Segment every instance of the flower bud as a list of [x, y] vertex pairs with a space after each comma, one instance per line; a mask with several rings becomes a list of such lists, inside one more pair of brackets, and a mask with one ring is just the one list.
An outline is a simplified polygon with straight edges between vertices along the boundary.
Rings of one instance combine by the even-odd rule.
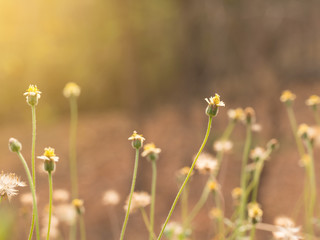
[[32, 106], [36, 106], [38, 104], [38, 100], [41, 96], [41, 92], [39, 90], [36, 85], [30, 85], [26, 92], [23, 94], [26, 96], [26, 100], [29, 105]]
[[220, 101], [220, 96], [217, 94], [216, 93], [214, 97], [206, 98], [205, 99], [208, 104], [207, 108], [206, 109], [206, 113], [208, 116], [215, 117], [218, 113], [219, 107], [221, 106], [225, 106], [224, 102], [222, 101]]
[[132, 147], [135, 149], [140, 149], [143, 145], [143, 143], [145, 139], [146, 138], [142, 137], [143, 136], [136, 133], [138, 132], [134, 131], [132, 135], [128, 138], [128, 140], [132, 140]]
[[21, 143], [16, 139], [14, 138], [10, 138], [9, 141], [9, 150], [13, 152], [16, 152], [17, 153], [21, 151], [22, 147]]

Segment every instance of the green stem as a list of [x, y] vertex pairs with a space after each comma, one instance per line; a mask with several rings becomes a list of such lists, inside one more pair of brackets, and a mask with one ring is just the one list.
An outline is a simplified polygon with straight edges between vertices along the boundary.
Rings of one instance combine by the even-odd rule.
[[[35, 161], [35, 152], [36, 134], [36, 106], [31, 106], [32, 118], [32, 142], [31, 157], [31, 161], [32, 173], [33, 183], [35, 191], [36, 191], [36, 180]], [[35, 213], [33, 208], [31, 227], [30, 229], [29, 238], [27, 239], [31, 240], [33, 234], [35, 221]]]
[[47, 240], [51, 239], [50, 238], [51, 221], [52, 209], [52, 199], [53, 189], [52, 178], [52, 174], [49, 170], [48, 174], [49, 186], [49, 214], [48, 225]]
[[193, 208], [186, 221], [185, 220], [184, 228], [188, 228], [190, 225], [192, 221], [197, 215], [202, 208], [206, 202], [208, 198], [210, 191], [208, 188], [208, 184], [210, 181], [210, 179], [209, 179], [206, 184], [204, 188], [201, 196], [199, 200], [196, 204], [194, 208]]
[[86, 240], [86, 232], [85, 223], [84, 216], [85, 215], [81, 214], [80, 219], [80, 230], [81, 240]]
[[184, 190], [183, 189], [181, 200], [181, 204], [182, 212], [181, 210], [182, 215], [183, 225], [185, 225], [185, 222], [187, 218], [188, 214], [188, 204], [189, 188], [189, 183], [187, 183]]
[[[29, 170], [28, 166], [21, 152], [17, 152], [18, 155], [24, 168], [27, 175], [27, 177], [29, 182], [30, 188], [32, 194], [33, 200], [33, 211], [35, 216], [36, 234], [38, 240], [40, 239], [39, 223], [37, 206], [37, 202], [36, 198], [35, 189], [33, 184], [32, 177]], [[32, 237], [32, 233], [30, 230], [29, 239], [33, 238]]]
[[297, 134], [297, 125], [295, 116], [293, 110], [292, 106], [288, 106], [286, 107], [288, 114], [290, 123], [295, 139], [298, 150], [301, 158], [302, 158], [305, 153], [305, 151], [301, 140]]
[[[246, 193], [247, 183], [247, 173], [246, 169], [248, 161], [248, 159], [251, 143], [252, 134], [251, 129], [251, 124], [247, 124], [246, 131], [246, 137], [244, 150], [243, 155], [242, 166], [241, 181], [241, 185], [242, 193]], [[239, 212], [240, 210], [240, 226], [244, 224], [243, 223], [245, 219], [246, 211], [247, 196], [246, 194], [242, 194], [241, 196], [240, 207]]]
[[222, 215], [221, 218], [218, 218], [218, 226], [219, 232], [218, 236], [220, 236], [219, 239], [221, 240], [225, 239], [225, 235], [224, 222], [224, 211], [221, 202], [220, 195], [222, 199], [222, 193], [218, 191], [216, 192], [218, 193], [214, 193], [215, 201], [217, 207], [221, 212]]
[[156, 239], [156, 236], [154, 232], [152, 231], [151, 230], [151, 225], [148, 219], [148, 217], [144, 208], [141, 207], [140, 209], [143, 220], [146, 227], [148, 231], [152, 233], [152, 238], [151, 238], [152, 240]]
[[250, 240], [254, 240], [256, 230], [256, 226], [254, 224], [251, 229], [250, 238]]
[[151, 240], [153, 239], [154, 229], [154, 219], [155, 203], [156, 191], [156, 187], [157, 173], [156, 160], [152, 160], [152, 181], [151, 194], [151, 198], [150, 215], [150, 227], [149, 240]]
[[137, 174], [139, 158], [139, 149], [136, 149], [136, 153], [135, 160], [133, 176], [132, 182], [131, 189], [128, 202], [128, 207], [124, 221], [121, 233], [120, 240], [123, 240], [126, 228], [127, 223], [129, 218], [129, 214], [131, 205], [132, 197], [134, 191]]
[[308, 170], [309, 174], [310, 190], [309, 209], [309, 215], [308, 213], [309, 219], [308, 218], [309, 224], [309, 232], [307, 232], [311, 235], [313, 235], [312, 219], [313, 219], [315, 203], [316, 201], [316, 181], [315, 174], [314, 163], [313, 148], [311, 143], [310, 140], [307, 140], [307, 150], [310, 157], [310, 164]]
[[70, 130], [69, 149], [70, 169], [71, 183], [72, 187], [71, 191], [72, 199], [78, 198], [78, 181], [77, 170], [76, 149], [77, 129], [78, 115], [77, 102], [77, 98], [75, 97], [71, 97], [70, 100], [70, 109], [71, 113], [70, 120]]
[[160, 240], [162, 236], [166, 226], [173, 212], [179, 198], [182, 192], [190, 177], [196, 163], [207, 141], [211, 128], [212, 120], [212, 116], [209, 116], [208, 126], [207, 129], [205, 137], [201, 146], [192, 164], [187, 176], [184, 181], [180, 189], [177, 194], [175, 199], [169, 212], [164, 224], [158, 237], [157, 240]]
[[227, 127], [224, 132], [221, 138], [221, 140], [228, 140], [235, 126], [235, 122], [236, 123], [234, 120], [230, 120], [227, 126]]
[[70, 229], [69, 236], [70, 240], [76, 240], [77, 234], [77, 220], [78, 222], [77, 217], [76, 219], [72, 225], [71, 224]]
[[313, 109], [314, 117], [316, 121], [317, 125], [319, 125], [320, 127], [320, 118], [318, 110], [317, 112], [317, 107], [316, 107], [314, 108]]

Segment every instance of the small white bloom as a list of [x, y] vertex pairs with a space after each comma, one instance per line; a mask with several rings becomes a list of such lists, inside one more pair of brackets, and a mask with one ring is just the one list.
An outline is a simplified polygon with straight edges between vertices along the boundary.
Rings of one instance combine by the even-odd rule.
[[110, 190], [106, 191], [103, 195], [103, 197], [102, 201], [104, 205], [116, 205], [118, 204], [120, 200], [120, 196], [119, 196], [118, 192], [117, 192], [114, 190]]
[[215, 158], [211, 155], [207, 153], [201, 153], [196, 163], [195, 168], [202, 174], [213, 173], [218, 167], [218, 163], [216, 158]]
[[215, 142], [213, 147], [216, 152], [221, 152], [219, 151], [227, 152], [231, 150], [233, 146], [233, 143], [231, 141], [225, 140], [220, 140]]
[[[145, 207], [150, 204], [151, 200], [151, 199], [150, 195], [146, 192], [134, 192], [132, 196], [132, 199], [129, 213], [134, 213], [137, 209]], [[123, 209], [127, 211], [128, 207], [129, 195], [126, 201], [126, 204]]]
[[17, 191], [16, 187], [23, 187], [27, 185], [19, 179], [14, 173], [4, 174], [3, 171], [0, 175], [0, 196], [3, 198], [7, 198], [10, 200], [12, 196], [14, 196], [18, 194], [18, 189]]

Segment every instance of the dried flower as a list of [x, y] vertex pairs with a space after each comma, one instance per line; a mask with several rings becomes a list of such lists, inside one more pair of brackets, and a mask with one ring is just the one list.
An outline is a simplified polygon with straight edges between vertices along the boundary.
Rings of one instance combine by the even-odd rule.
[[[151, 200], [151, 199], [150, 195], [146, 192], [134, 192], [132, 196], [132, 199], [129, 213], [134, 213], [137, 209], [145, 207], [150, 204]], [[125, 204], [124, 208], [127, 212], [128, 206], [129, 196], [126, 201], [126, 206]]]
[[285, 217], [279, 217], [275, 219], [275, 225], [276, 225], [278, 230], [273, 232], [273, 235], [275, 239], [288, 240], [298, 240], [303, 238], [299, 235], [300, 229], [300, 227], [295, 227], [295, 224], [293, 220], [289, 218]]
[[38, 100], [41, 96], [41, 92], [39, 90], [36, 85], [29, 85], [29, 87], [24, 94], [26, 97], [26, 99], [27, 103], [31, 106], [36, 106], [38, 104]]
[[160, 148], [156, 148], [155, 144], [153, 143], [149, 143], [144, 146], [144, 150], [141, 155], [143, 156], [141, 157], [147, 157], [149, 160], [154, 161], [152, 160], [157, 160], [158, 158], [158, 156], [161, 151], [161, 149]]
[[205, 99], [205, 100], [208, 104], [208, 106], [206, 110], [206, 114], [213, 117], [217, 115], [218, 113], [219, 107], [224, 106], [225, 106], [225, 103], [222, 101], [220, 101], [220, 96], [216, 93], [214, 97], [206, 98]]
[[201, 153], [199, 157], [197, 163], [196, 161], [195, 167], [201, 174], [205, 174], [212, 173], [216, 170], [217, 170], [218, 166], [218, 162], [216, 158], [215, 158], [211, 155], [207, 153]]
[[74, 82], [71, 82], [67, 83], [63, 90], [63, 94], [66, 98], [73, 97], [78, 97], [80, 95], [81, 91], [80, 87], [75, 83]]
[[4, 199], [8, 198], [10, 200], [12, 196], [14, 196], [18, 194], [18, 189], [17, 191], [16, 187], [23, 187], [27, 185], [23, 182], [19, 180], [21, 179], [18, 177], [13, 173], [5, 174], [2, 172], [0, 175], [0, 197]]
[[133, 148], [138, 149], [140, 149], [143, 145], [143, 141], [144, 143], [145, 139], [142, 135], [137, 134], [137, 133], [135, 130], [132, 135], [128, 138], [128, 140], [132, 140], [132, 144]]
[[255, 202], [252, 202], [248, 204], [248, 215], [251, 223], [255, 224], [261, 221], [262, 215], [263, 215], [263, 211], [261, 209], [259, 204]]
[[120, 196], [119, 196], [118, 192], [117, 192], [114, 190], [110, 190], [106, 191], [103, 195], [103, 197], [102, 201], [104, 205], [116, 205], [118, 204], [120, 200]]
[[284, 92], [283, 90], [281, 97], [280, 96], [280, 101], [286, 103], [287, 105], [291, 105], [294, 100], [295, 100], [296, 96], [296, 95], [291, 92], [292, 91], [286, 90]]
[[214, 143], [213, 147], [216, 152], [220, 152], [220, 151], [224, 152], [228, 152], [232, 149], [233, 145], [234, 144], [230, 141], [226, 140], [221, 140], [214, 142]]

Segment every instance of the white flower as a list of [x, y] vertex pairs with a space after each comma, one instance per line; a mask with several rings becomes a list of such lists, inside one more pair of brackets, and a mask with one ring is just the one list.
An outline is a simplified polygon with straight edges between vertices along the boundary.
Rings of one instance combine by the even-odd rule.
[[71, 204], [62, 204], [55, 206], [53, 210], [55, 215], [59, 220], [60, 221], [67, 224], [67, 225], [72, 226], [75, 222], [77, 217], [77, 213], [75, 207]]
[[65, 202], [69, 200], [70, 196], [69, 192], [67, 190], [63, 189], [57, 189], [53, 191], [53, 199], [56, 201]]
[[275, 239], [288, 240], [298, 240], [303, 238], [299, 235], [300, 229], [300, 227], [295, 227], [293, 220], [287, 217], [279, 217], [275, 219], [275, 224], [278, 230], [273, 232], [273, 235]]
[[231, 141], [225, 140], [220, 140], [215, 142], [213, 147], [216, 152], [221, 152], [219, 151], [227, 152], [231, 150], [233, 146], [233, 143]]
[[252, 150], [251, 151], [250, 155], [251, 159], [255, 160], [260, 159], [261, 159], [265, 158], [266, 154], [266, 152], [264, 148], [260, 147], [257, 147]]
[[7, 198], [10, 200], [11, 197], [17, 195], [18, 193], [18, 189], [17, 191], [16, 187], [23, 187], [27, 185], [19, 179], [14, 173], [4, 174], [3, 171], [0, 175], [0, 197], [3, 198]]
[[75, 83], [74, 82], [70, 82], [68, 83], [67, 83], [63, 90], [63, 95], [67, 98], [72, 97], [70, 96], [78, 97], [80, 95], [81, 91], [80, 87]]
[[50, 161], [58, 162], [59, 158], [59, 157], [56, 156], [54, 152], [55, 150], [53, 148], [49, 147], [44, 149], [44, 154], [41, 156], [36, 157], [39, 159]]
[[195, 168], [198, 169], [201, 174], [213, 173], [218, 167], [218, 163], [216, 158], [215, 158], [211, 155], [207, 153], [201, 153], [196, 163]]
[[116, 205], [118, 204], [120, 200], [120, 196], [119, 196], [118, 192], [117, 192], [114, 190], [110, 190], [106, 191], [103, 195], [103, 197], [102, 201], [104, 205]]
[[[132, 199], [129, 213], [134, 213], [137, 209], [145, 207], [150, 204], [151, 200], [151, 199], [150, 195], [146, 192], [134, 192], [132, 196]], [[125, 204], [124, 208], [127, 212], [128, 206], [129, 196], [126, 201], [126, 206]]]

